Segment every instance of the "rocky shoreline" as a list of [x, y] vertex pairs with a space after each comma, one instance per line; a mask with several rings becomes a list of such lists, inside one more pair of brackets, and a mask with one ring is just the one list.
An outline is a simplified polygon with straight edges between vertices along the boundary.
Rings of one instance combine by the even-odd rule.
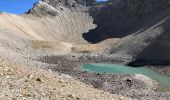
[[[48, 63], [49, 64], [48, 69], [55, 71], [62, 74], [66, 74], [71, 76], [75, 78], [75, 79], [84, 83], [88, 85], [92, 85], [95, 88], [99, 89], [112, 93], [117, 94], [121, 94], [125, 96], [133, 97], [137, 97], [141, 99], [144, 98], [144, 99], [153, 98], [157, 97], [158, 98], [168, 100], [170, 96], [170, 92], [163, 92], [165, 93], [160, 92], [156, 92], [158, 87], [157, 82], [156, 82], [151, 79], [149, 80], [150, 82], [135, 77], [137, 76], [133, 74], [111, 74], [103, 73], [105, 74], [94, 73], [82, 72], [77, 69], [82, 65], [89, 63], [100, 63], [127, 64], [127, 62], [132, 61], [133, 59], [127, 56], [123, 58], [122, 56], [119, 60], [119, 57], [115, 55], [104, 54], [106, 55], [101, 54], [97, 54], [93, 53], [91, 54], [85, 53], [79, 54], [73, 54], [65, 56], [46, 56], [36, 60], [40, 61], [44, 63]], [[151, 83], [153, 84], [148, 84]]]
[[150, 66], [148, 67], [156, 71], [166, 75], [170, 76], [170, 66], [161, 66], [153, 67], [155, 66]]

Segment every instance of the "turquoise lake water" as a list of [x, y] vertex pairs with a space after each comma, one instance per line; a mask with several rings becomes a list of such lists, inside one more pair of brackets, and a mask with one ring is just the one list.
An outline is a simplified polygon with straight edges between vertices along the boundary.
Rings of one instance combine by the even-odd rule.
[[147, 76], [152, 79], [158, 82], [159, 84], [159, 89], [162, 91], [170, 91], [170, 76], [165, 75], [155, 71], [149, 68], [143, 67], [132, 67], [120, 65], [112, 64], [100, 64], [94, 63], [96, 64], [92, 63], [94, 64], [86, 64], [82, 66], [81, 66], [80, 70], [83, 71], [91, 72], [102, 73], [120, 73], [135, 74], [141, 74]]

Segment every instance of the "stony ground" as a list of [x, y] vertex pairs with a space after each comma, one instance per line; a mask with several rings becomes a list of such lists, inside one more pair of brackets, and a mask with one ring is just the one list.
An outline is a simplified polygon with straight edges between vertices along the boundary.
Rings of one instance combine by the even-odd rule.
[[109, 100], [134, 100], [129, 98], [126, 97], [126, 98], [120, 95], [115, 95], [110, 93], [95, 89], [91, 86], [86, 85], [74, 79], [70, 76], [57, 73], [53, 73], [52, 71], [43, 70], [41, 69], [37, 69], [33, 67], [19, 65], [0, 58], [0, 99], [3, 100], [7, 99], [10, 100], [34, 100], [32, 99], [41, 100], [97, 100], [95, 99], [102, 100], [106, 99]]

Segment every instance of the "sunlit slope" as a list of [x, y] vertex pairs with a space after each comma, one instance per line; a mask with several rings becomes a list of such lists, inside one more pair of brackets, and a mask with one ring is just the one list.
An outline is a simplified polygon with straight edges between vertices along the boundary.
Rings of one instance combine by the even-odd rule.
[[85, 44], [85, 40], [81, 37], [82, 33], [86, 32], [90, 29], [95, 27], [95, 26], [92, 22], [93, 19], [86, 13], [69, 13], [69, 17], [68, 14], [62, 14], [61, 16], [57, 16], [54, 18], [48, 17], [38, 18], [31, 15], [27, 15], [19, 16], [16, 15], [3, 13], [4, 14], [0, 14], [0, 27], [13, 33], [24, 38], [36, 40], [56, 41], [62, 41], [83, 43], [84, 42]]

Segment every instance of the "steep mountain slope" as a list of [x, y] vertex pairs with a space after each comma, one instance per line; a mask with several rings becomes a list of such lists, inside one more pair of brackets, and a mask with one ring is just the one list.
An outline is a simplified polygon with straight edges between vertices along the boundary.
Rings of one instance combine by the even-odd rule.
[[[7, 14], [2, 14], [0, 15], [1, 19], [1, 27], [5, 28], [10, 31], [18, 33], [18, 35], [22, 36], [25, 38], [38, 40], [57, 41], [63, 41], [83, 43], [83, 40], [85, 44], [85, 42], [82, 37], [80, 33], [87, 32], [91, 27], [95, 27], [95, 26], [92, 22], [92, 18], [85, 13], [84, 14], [78, 13], [75, 14], [71, 13], [68, 15], [61, 14], [60, 16], [53, 18], [44, 17], [42, 18], [38, 18], [31, 15], [28, 15], [26, 18], [22, 16], [19, 16]], [[70, 17], [68, 16], [72, 16], [73, 17]], [[88, 22], [86, 21], [87, 19], [88, 21]], [[15, 19], [17, 20], [12, 20]], [[80, 20], [83, 19], [85, 20]], [[61, 17], [62, 16], [64, 17]], [[70, 34], [71, 33], [73, 34]]]

